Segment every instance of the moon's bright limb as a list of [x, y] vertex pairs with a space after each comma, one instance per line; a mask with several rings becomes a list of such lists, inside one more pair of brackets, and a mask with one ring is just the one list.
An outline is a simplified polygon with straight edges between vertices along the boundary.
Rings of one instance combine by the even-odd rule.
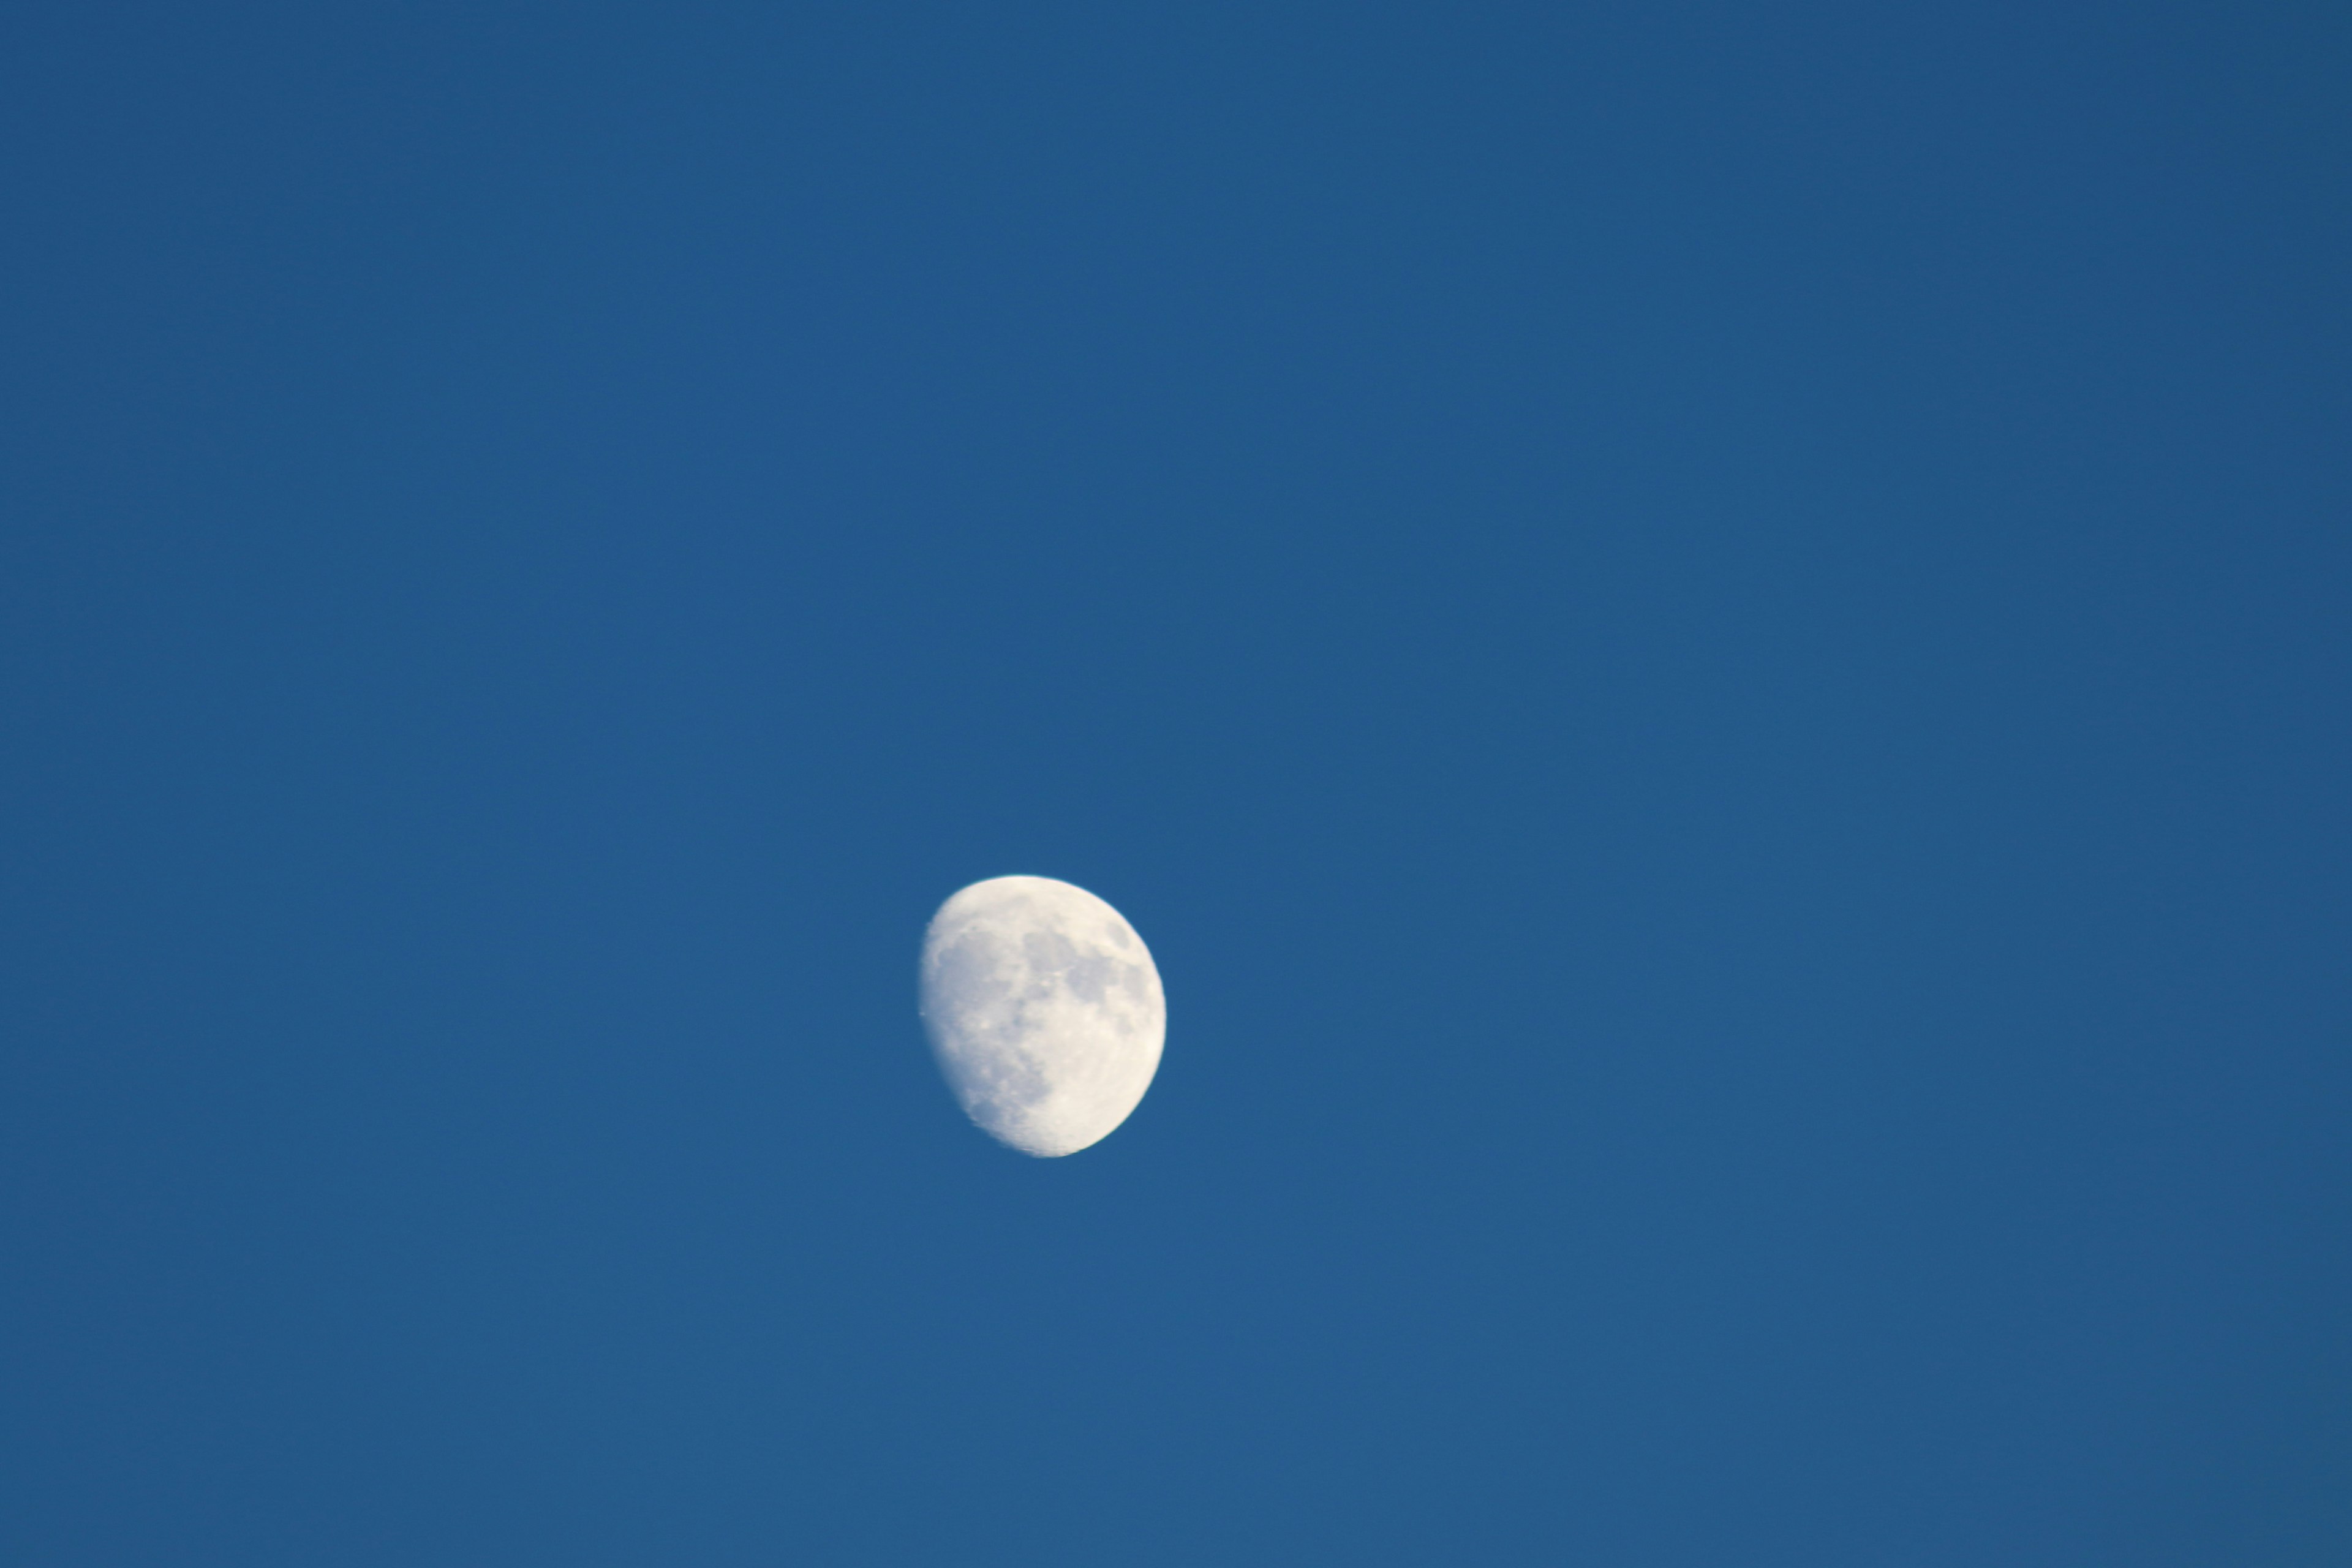
[[935, 914], [926, 933], [920, 963], [919, 1007], [940, 1067], [963, 1109], [980, 1128], [1014, 1149], [1041, 1157], [1067, 1155], [1100, 1141], [1126, 1120], [1148, 1089], [1161, 1057], [1165, 1029], [1165, 996], [1151, 956], [1127, 921], [1100, 898], [1067, 883], [1039, 877], [1008, 876], [971, 884], [950, 897]]

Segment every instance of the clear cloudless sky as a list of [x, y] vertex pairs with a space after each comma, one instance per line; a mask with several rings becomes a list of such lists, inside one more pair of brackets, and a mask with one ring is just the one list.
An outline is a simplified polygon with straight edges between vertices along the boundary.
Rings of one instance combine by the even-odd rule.
[[[2326, 4], [1126, 5], [387, 4], [135, 5], [25, 0], [0, 12], [0, 1562], [35, 1565], [1579, 1563], [1605, 1568], [2336, 1567], [2352, 1552], [2352, 16]], [[1014, 1156], [964, 1123], [929, 1062], [913, 1006], [922, 924], [958, 886], [1013, 871], [1066, 878], [1113, 901], [1153, 946], [1171, 1005], [1160, 1080], [1124, 1129], [1067, 1161]]]

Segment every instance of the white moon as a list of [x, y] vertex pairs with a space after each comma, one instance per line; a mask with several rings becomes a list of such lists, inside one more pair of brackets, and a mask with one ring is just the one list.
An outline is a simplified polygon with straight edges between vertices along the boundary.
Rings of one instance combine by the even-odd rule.
[[1147, 1091], [1161, 1058], [1166, 1004], [1157, 968], [1139, 935], [1110, 904], [1073, 885], [1045, 878], [1010, 875], [972, 884], [951, 896], [931, 919], [922, 949], [919, 985], [920, 1012], [940, 1069], [964, 1110], [981, 1129], [1018, 1151], [1042, 1157], [1067, 1155], [1100, 1141], [1126, 1120]]

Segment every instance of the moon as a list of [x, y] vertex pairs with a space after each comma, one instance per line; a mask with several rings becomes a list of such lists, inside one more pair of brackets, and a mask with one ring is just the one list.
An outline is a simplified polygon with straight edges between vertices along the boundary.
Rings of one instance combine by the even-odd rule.
[[926, 930], [919, 968], [919, 1011], [940, 1070], [963, 1110], [982, 1130], [1015, 1150], [1040, 1157], [1062, 1157], [1097, 1143], [1125, 1121], [1149, 1089], [1162, 1056], [1166, 1004], [1158, 969], [1139, 936], [1110, 904], [1075, 885], [1039, 876], [1006, 876], [973, 883], [945, 900]]

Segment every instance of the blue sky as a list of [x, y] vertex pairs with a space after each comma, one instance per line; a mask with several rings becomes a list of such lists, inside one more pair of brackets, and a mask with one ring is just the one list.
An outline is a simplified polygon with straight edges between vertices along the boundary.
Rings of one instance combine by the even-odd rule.
[[[0, 22], [0, 1557], [50, 1564], [888, 1563], [2339, 1564], [2352, 1550], [2352, 616], [2346, 17], [2327, 6], [25, 6]], [[913, 1005], [922, 923], [958, 886], [1015, 871], [1066, 879], [1114, 902], [1152, 946], [1170, 997], [1164, 1067], [1128, 1124], [1067, 1161], [1013, 1156], [965, 1124], [929, 1062]]]

